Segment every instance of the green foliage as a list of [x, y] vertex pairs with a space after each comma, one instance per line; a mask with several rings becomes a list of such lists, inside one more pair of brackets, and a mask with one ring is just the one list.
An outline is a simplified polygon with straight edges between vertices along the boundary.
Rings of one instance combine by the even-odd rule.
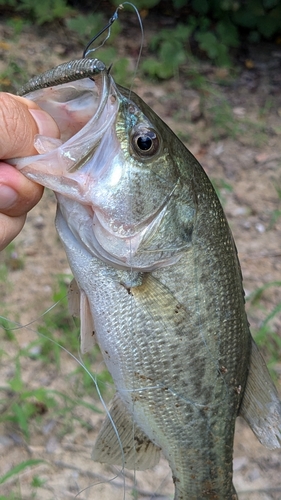
[[[28, 440], [30, 436], [29, 427], [30, 421], [37, 416], [48, 411], [48, 409], [56, 407], [56, 400], [50, 395], [48, 390], [44, 388], [40, 388], [35, 390], [25, 390], [25, 384], [22, 378], [20, 359], [21, 355], [20, 353], [15, 362], [15, 372], [13, 377], [9, 380], [8, 384], [9, 390], [8, 389], [9, 398], [6, 400], [2, 400], [3, 407], [0, 418], [0, 422], [11, 422], [17, 425], [27, 440]], [[7, 390], [3, 387], [0, 389], [5, 393]]]
[[106, 368], [105, 368], [98, 373], [93, 376], [93, 378], [89, 376], [89, 372], [91, 371], [91, 367], [94, 361], [101, 358], [100, 353], [98, 346], [96, 346], [91, 353], [83, 356], [83, 366], [79, 365], [75, 371], [71, 373], [70, 378], [75, 380], [74, 381], [77, 394], [83, 392], [93, 396], [96, 390], [104, 396], [110, 392], [113, 386], [113, 381], [111, 376]]
[[220, 66], [231, 66], [231, 50], [237, 48], [241, 42], [241, 34], [246, 31], [250, 42], [257, 42], [261, 37], [268, 38], [281, 32], [281, 3], [277, 0], [251, 0], [247, 2], [227, 0], [194, 0], [182, 2], [173, 2], [174, 9], [190, 6], [192, 14], [188, 13], [184, 24], [179, 24], [169, 29], [162, 29], [150, 42], [150, 49], [157, 55], [148, 59], [142, 64], [143, 71], [150, 76], [165, 79], [174, 76], [178, 71], [181, 65], [187, 62], [191, 55], [190, 40], [197, 41], [199, 51]]
[[1, 328], [4, 330], [6, 339], [11, 341], [15, 339], [15, 336], [10, 326], [10, 322], [5, 318], [6, 317], [0, 316], [0, 330]]
[[223, 179], [218, 179], [212, 178], [211, 180], [214, 187], [217, 195], [223, 207], [226, 203], [226, 194], [228, 193], [232, 193], [233, 191], [233, 187]]
[[[43, 460], [37, 459], [32, 459], [22, 462], [11, 469], [9, 472], [2, 476], [0, 476], [0, 484], [3, 484], [12, 477], [17, 475], [25, 470], [30, 468], [31, 467], [39, 465], [37, 464], [47, 463]], [[5, 498], [7, 497], [0, 497], [0, 500]]]
[[[120, 84], [126, 84], [130, 75], [128, 58], [124, 57], [118, 57], [117, 51], [113, 44], [121, 29], [120, 23], [116, 22], [111, 26], [110, 32], [110, 36], [106, 42], [105, 46], [99, 48], [103, 43], [104, 35], [103, 39], [98, 38], [98, 39], [91, 48], [95, 49], [98, 48], [98, 52], [93, 51], [90, 55], [93, 57], [97, 57], [103, 61], [108, 66], [113, 65], [113, 71], [115, 79]], [[87, 15], [79, 15], [74, 18], [67, 19], [66, 22], [68, 28], [77, 34], [82, 45], [85, 46], [91, 39], [95, 35], [104, 27], [107, 22], [104, 15], [100, 13], [97, 13], [86, 16]]]
[[233, 23], [244, 28], [255, 30], [260, 35], [266, 38], [268, 38], [280, 31], [281, 13], [281, 6], [279, 0], [263, 0], [250, 0], [244, 3], [239, 2], [239, 7], [236, 11], [232, 12], [231, 18]]
[[130, 77], [132, 76], [132, 72], [129, 67], [129, 59], [125, 57], [119, 57], [118, 54], [117, 49], [111, 46], [106, 46], [98, 50], [98, 57], [105, 63], [107, 67], [112, 66], [111, 72], [117, 82], [121, 85], [128, 86], [128, 82]]
[[[153, 77], [165, 79], [174, 76], [190, 55], [190, 42], [196, 42], [195, 52], [206, 56], [218, 65], [231, 65], [231, 51], [239, 46], [241, 42], [241, 36], [246, 34], [250, 42], [256, 42], [263, 38], [271, 38], [281, 33], [281, 2], [277, 0], [250, 0], [246, 2], [242, 0], [175, 0], [161, 4], [160, 0], [135, 0], [134, 5], [141, 11], [153, 11], [157, 14], [162, 12], [162, 7], [172, 18], [176, 15], [181, 21], [170, 29], [161, 29], [151, 42], [150, 48], [154, 55], [143, 62], [143, 71]], [[69, 0], [8, 0], [0, 0], [0, 7], [13, 9], [38, 25], [57, 20], [64, 21], [68, 28], [76, 32], [83, 44], [102, 29], [108, 20], [108, 11], [106, 16], [100, 12], [86, 14], [77, 14], [70, 5]], [[17, 18], [9, 22], [13, 24], [15, 34], [20, 33], [27, 21]], [[111, 28], [111, 35], [107, 44], [112, 42], [120, 29], [119, 23], [115, 22]], [[120, 4], [120, 0], [111, 0], [112, 12]], [[98, 47], [102, 39], [97, 42]]]
[[15, 37], [20, 36], [24, 28], [30, 25], [29, 21], [20, 17], [17, 16], [7, 20], [7, 25], [13, 29], [14, 35]]
[[180, 24], [174, 29], [163, 29], [150, 40], [150, 48], [157, 53], [157, 57], [146, 58], [141, 65], [142, 70], [150, 76], [165, 79], [172, 77], [177, 73], [180, 66], [187, 61], [188, 50], [187, 49], [188, 40], [191, 33], [191, 27]]
[[[29, 441], [32, 427], [39, 424], [46, 415], [60, 423], [60, 431], [62, 435], [69, 431], [76, 419], [81, 425], [89, 427], [89, 423], [81, 418], [78, 409], [82, 407], [86, 408], [92, 412], [99, 412], [98, 408], [93, 404], [84, 401], [82, 396], [89, 392], [92, 399], [95, 392], [95, 384], [90, 373], [90, 367], [100, 353], [96, 349], [83, 360], [85, 368], [79, 365], [68, 377], [67, 387], [72, 387], [77, 395], [73, 397], [60, 391], [45, 387], [30, 388], [24, 379], [26, 362], [36, 363], [44, 371], [48, 365], [48, 370], [58, 373], [64, 351], [78, 353], [79, 345], [79, 325], [75, 324], [69, 315], [67, 303], [67, 288], [71, 277], [63, 274], [57, 277], [58, 282], [53, 295], [53, 300], [57, 302], [56, 306], [42, 317], [42, 325], [38, 328], [39, 334], [38, 339], [30, 342], [23, 348], [19, 348], [16, 355], [9, 360], [9, 364], [14, 367], [13, 375], [0, 387], [0, 422], [13, 424], [21, 433], [25, 440]], [[105, 369], [96, 378], [101, 391], [105, 390], [106, 386], [111, 380]], [[16, 341], [14, 337], [7, 336], [7, 331], [12, 331], [10, 323], [2, 318], [1, 323], [6, 335], [6, 340]], [[4, 351], [1, 355], [6, 359], [8, 355]]]
[[187, 24], [178, 24], [174, 29], [163, 29], [150, 40], [150, 47], [152, 51], [157, 53], [157, 57], [147, 58], [142, 64], [142, 70], [150, 76], [165, 79], [169, 78], [177, 74], [181, 65], [190, 61], [192, 56], [189, 41], [192, 36], [198, 43], [199, 49], [215, 62], [219, 65], [230, 65], [231, 60], [229, 54], [229, 48], [238, 46], [238, 33], [236, 28], [228, 22], [226, 23], [221, 22], [217, 23], [215, 29], [211, 30], [211, 23], [209, 19], [205, 18], [197, 18], [194, 16], [189, 16]]
[[276, 191], [278, 196], [278, 208], [273, 211], [271, 215], [271, 221], [270, 219], [269, 229], [271, 229], [275, 225], [277, 221], [281, 216], [281, 186], [275, 186]]
[[[160, 0], [134, 0], [133, 4], [138, 10], [147, 9], [149, 10], [150, 9], [154, 7], [160, 3]], [[116, 7], [118, 7], [120, 5], [120, 1], [118, 0], [112, 0], [111, 3]]]
[[[94, 13], [96, 14], [85, 15], [81, 14], [76, 16], [72, 18], [66, 19], [66, 24], [69, 29], [75, 32], [78, 36], [82, 44], [84, 45], [96, 34], [104, 27], [105, 23], [105, 16], [101, 13]], [[100, 40], [98, 40], [98, 44], [100, 44]], [[114, 26], [113, 23], [112, 30]]]
[[57, 370], [60, 370], [61, 362], [62, 347], [68, 351], [77, 353], [78, 349], [79, 329], [79, 321], [75, 321], [70, 315], [68, 309], [68, 303], [67, 299], [68, 285], [72, 276], [61, 274], [57, 276], [57, 283], [52, 298], [55, 305], [47, 313], [43, 315], [41, 324], [37, 328], [39, 335], [38, 339], [30, 343], [25, 349], [25, 354], [33, 359], [38, 359], [47, 364], [51, 362], [55, 364]]
[[238, 136], [241, 131], [241, 122], [235, 120], [232, 108], [228, 101], [222, 97], [220, 98], [216, 95], [213, 94], [205, 99], [206, 117], [209, 123], [213, 130], [213, 137], [216, 141], [221, 137], [226, 137], [226, 136], [234, 138]]
[[4, 250], [2, 259], [7, 269], [7, 271], [12, 271], [19, 270], [24, 268], [24, 260], [19, 254], [16, 249], [15, 243], [11, 242]]
[[0, 0], [0, 6], [13, 8], [15, 12], [19, 12], [29, 17], [34, 20], [37, 25], [41, 25], [47, 22], [51, 22], [57, 19], [63, 19], [72, 12], [72, 8], [67, 5], [67, 0], [19, 0]]
[[33, 475], [31, 486], [35, 488], [41, 487], [45, 484], [46, 480], [40, 478], [39, 476], [35, 475], [34, 477]]
[[[28, 442], [30, 438], [30, 428], [36, 423], [40, 424], [45, 415], [58, 421], [61, 421], [61, 430], [62, 436], [71, 427], [72, 421], [77, 420], [85, 426], [89, 425], [76, 412], [79, 406], [87, 408], [94, 412], [99, 412], [98, 408], [93, 404], [88, 403], [81, 398], [82, 391], [80, 391], [80, 396], [76, 399], [56, 390], [43, 387], [32, 389], [28, 388], [22, 376], [23, 372], [22, 365], [27, 357], [28, 349], [20, 350], [17, 356], [13, 361], [15, 368], [14, 374], [9, 380], [6, 386], [0, 387], [0, 391], [2, 394], [0, 401], [0, 422], [10, 422], [19, 430]], [[94, 385], [92, 381], [92, 392], [94, 392]], [[49, 363], [49, 369], [53, 364]]]
[[230, 20], [224, 20], [224, 22], [218, 22], [213, 30], [211, 30], [210, 23], [203, 18], [203, 22], [198, 23], [198, 31], [193, 34], [199, 45], [200, 50], [206, 53], [208, 57], [219, 65], [224, 66], [230, 65], [231, 61], [229, 53], [229, 48], [237, 47], [239, 43], [238, 38], [238, 32], [235, 26], [228, 21]]
[[22, 68], [19, 65], [15, 59], [11, 57], [6, 67], [0, 74], [0, 85], [1, 91], [5, 91], [14, 92], [16, 91], [16, 86], [25, 83], [27, 79], [27, 72]]

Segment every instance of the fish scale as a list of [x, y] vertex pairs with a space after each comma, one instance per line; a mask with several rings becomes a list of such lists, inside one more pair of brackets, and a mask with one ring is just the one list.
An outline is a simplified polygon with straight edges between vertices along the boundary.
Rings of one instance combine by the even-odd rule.
[[[223, 401], [218, 401], [218, 394], [214, 395], [214, 402], [208, 398], [210, 407], [203, 407], [208, 404], [205, 400], [201, 401], [202, 396], [201, 383], [196, 394], [190, 394], [188, 378], [182, 368], [184, 363], [188, 372], [193, 372], [193, 379], [201, 376], [199, 356], [195, 357], [193, 364], [188, 355], [192, 342], [189, 334], [184, 350], [177, 340], [180, 332], [183, 341], [187, 325], [183, 320], [178, 322], [178, 314], [170, 314], [171, 309], [175, 310], [173, 302], [167, 315], [158, 313], [168, 307], [167, 303], [173, 296], [167, 287], [159, 287], [159, 276], [156, 282], [156, 293], [147, 294], [145, 284], [131, 289], [131, 294], [118, 284], [120, 272], [115, 274], [110, 270], [112, 291], [109, 292], [109, 272], [103, 269], [102, 276], [106, 275], [106, 282], [102, 283], [99, 278], [100, 272], [100, 262], [91, 261], [93, 274], [97, 282], [91, 280], [91, 290], [87, 289], [88, 280], [78, 282], [90, 298], [93, 317], [98, 318], [98, 312], [102, 310], [105, 323], [103, 329], [111, 332], [110, 337], [104, 335], [97, 339], [108, 367], [114, 378], [118, 390], [134, 415], [138, 425], [145, 430], [151, 440], [164, 449], [171, 450], [167, 456], [172, 468], [176, 485], [180, 485], [176, 498], [195, 498], [215, 498], [210, 492], [202, 493], [202, 484], [207, 484], [211, 468], [217, 471], [217, 461], [219, 456], [219, 465], [223, 468], [225, 477], [225, 464], [229, 463], [229, 473], [232, 469], [232, 446], [228, 444], [224, 451], [224, 442], [215, 445], [215, 436], [233, 435], [233, 424], [229, 418], [233, 413], [233, 408], [229, 407], [228, 414], [226, 419]], [[217, 481], [220, 485], [221, 495], [216, 498], [231, 498], [233, 491], [230, 473], [228, 483], [224, 486], [219, 476], [212, 483], [213, 490]], [[65, 242], [73, 270], [76, 259], [71, 243]], [[205, 379], [213, 378], [214, 370], [210, 370], [210, 357], [204, 355], [207, 373]], [[224, 393], [224, 402], [228, 400], [224, 382], [218, 386], [216, 393]], [[201, 425], [195, 436], [192, 423], [201, 420]], [[213, 464], [198, 471], [198, 463], [203, 461]], [[191, 354], [195, 354], [198, 343], [198, 335], [194, 333], [194, 345]], [[159, 289], [164, 290], [169, 297], [159, 296]], [[160, 427], [165, 427], [165, 434], [159, 436]], [[176, 328], [171, 331], [170, 325], [176, 320]], [[174, 370], [179, 356], [179, 372]], [[182, 390], [182, 381], [185, 377], [186, 389]], [[206, 392], [211, 391], [212, 385], [209, 381]], [[182, 495], [181, 488], [185, 494], [189, 485], [188, 497]], [[212, 416], [215, 412], [215, 423], [212, 429]], [[233, 390], [233, 397], [236, 401], [239, 397]], [[107, 323], [106, 318], [112, 318], [113, 323]], [[141, 376], [132, 377], [137, 370]], [[192, 370], [188, 365], [187, 360], [193, 365]], [[100, 329], [99, 325], [95, 325], [98, 333]], [[183, 447], [183, 452], [179, 453], [179, 447]], [[197, 388], [193, 381], [190, 386]], [[118, 385], [118, 380], [122, 380], [122, 385]], [[66, 232], [62, 231], [62, 240]], [[221, 378], [216, 370], [216, 377]], [[139, 299], [137, 304], [132, 300]], [[148, 281], [153, 281], [149, 275]], [[171, 350], [174, 356], [171, 360]], [[155, 385], [161, 386], [156, 390]], [[175, 338], [173, 342], [171, 332]], [[122, 372], [117, 374], [116, 369]], [[190, 314], [189, 320], [194, 316]], [[219, 421], [224, 422], [218, 426]]]
[[[116, 387], [116, 394], [95, 443], [92, 458], [97, 461], [143, 471], [158, 464], [161, 450], [171, 466], [175, 489], [175, 500], [234, 500], [238, 498], [232, 483], [232, 461], [235, 420], [238, 415], [244, 417], [262, 444], [272, 449], [281, 447], [281, 404], [264, 362], [251, 336], [245, 310], [241, 271], [234, 242], [222, 208], [213, 187], [201, 166], [164, 122], [134, 93], [117, 85], [102, 64], [81, 61], [64, 65], [36, 78], [23, 88], [29, 97], [55, 118], [62, 133], [61, 144], [52, 144], [51, 138], [40, 137], [40, 155], [11, 161], [23, 174], [55, 191], [58, 204], [56, 225], [77, 284], [72, 283], [70, 297], [80, 292], [81, 348], [84, 353], [97, 341]], [[76, 80], [75, 67], [83, 74], [85, 63], [85, 72], [91, 79]], [[50, 87], [32, 91], [37, 84]], [[65, 83], [58, 85], [61, 75]]]

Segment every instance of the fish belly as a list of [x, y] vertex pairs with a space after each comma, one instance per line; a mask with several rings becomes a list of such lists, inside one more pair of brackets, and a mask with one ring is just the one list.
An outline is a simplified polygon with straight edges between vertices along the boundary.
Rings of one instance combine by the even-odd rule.
[[58, 213], [57, 228], [64, 243], [72, 270], [79, 286], [87, 295], [93, 315], [95, 334], [106, 364], [114, 380], [118, 394], [134, 420], [154, 444], [161, 448], [171, 467], [176, 491], [175, 498], [179, 500], [219, 499], [230, 500], [237, 498], [232, 483], [232, 459], [234, 424], [237, 412], [237, 402], [220, 371], [214, 348], [202, 331], [202, 323], [198, 329], [194, 323], [196, 305], [185, 308], [166, 284], [161, 282], [159, 276], [148, 273], [140, 278], [138, 273], [114, 269], [92, 256], [74, 239], [63, 218]]

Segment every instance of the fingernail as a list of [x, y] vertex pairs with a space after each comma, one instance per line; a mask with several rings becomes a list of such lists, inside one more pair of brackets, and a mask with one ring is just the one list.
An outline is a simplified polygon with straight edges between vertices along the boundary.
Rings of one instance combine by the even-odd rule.
[[16, 191], [10, 187], [5, 185], [0, 185], [0, 209], [8, 209], [12, 207], [18, 199], [18, 195]]
[[60, 136], [59, 129], [54, 119], [46, 112], [42, 110], [39, 110], [29, 109], [29, 112], [32, 116], [36, 122], [38, 129], [38, 133], [41, 135], [47, 136], [54, 137], [56, 138]]

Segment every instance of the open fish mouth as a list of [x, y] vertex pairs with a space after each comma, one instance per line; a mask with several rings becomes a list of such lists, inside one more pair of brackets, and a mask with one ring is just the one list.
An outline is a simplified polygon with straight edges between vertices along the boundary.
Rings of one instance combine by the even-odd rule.
[[[168, 206], [175, 203], [175, 192], [179, 189], [178, 178], [175, 172], [168, 179], [160, 172], [166, 160], [167, 153], [163, 146], [162, 134], [142, 111], [143, 103], [134, 93], [116, 85], [102, 61], [85, 59], [72, 61], [31, 80], [20, 93], [37, 104], [54, 118], [60, 131], [60, 140], [37, 134], [34, 145], [39, 154], [23, 158], [17, 158], [9, 161], [28, 178], [53, 190], [56, 194], [61, 212], [68, 223], [73, 236], [81, 241], [91, 253], [106, 262], [125, 269], [130, 268], [146, 271], [173, 263], [181, 257], [182, 252], [190, 242], [179, 240], [176, 245], [172, 237], [163, 242], [161, 238], [154, 242], [154, 236], [165, 219]], [[80, 71], [68, 73], [68, 68], [83, 67], [90, 63], [94, 73], [81, 75]], [[147, 190], [152, 188], [153, 195], [147, 198]]]
[[[55, 139], [37, 134], [34, 144], [39, 154], [23, 158], [12, 159], [8, 161], [15, 166], [31, 179], [61, 194], [66, 194], [74, 200], [78, 197], [81, 203], [81, 184], [82, 182], [84, 195], [87, 182], [87, 168], [83, 173], [84, 181], [82, 181], [81, 169], [102, 145], [102, 140], [106, 134], [106, 130], [110, 129], [115, 120], [118, 109], [115, 84], [105, 68], [93, 78], [86, 78], [40, 89], [28, 93], [23, 96], [33, 101], [52, 116], [56, 122], [60, 131], [60, 139]], [[101, 173], [100, 169], [104, 163], [98, 162], [99, 167], [91, 171], [91, 177], [98, 177]], [[74, 174], [79, 170], [79, 175]]]

